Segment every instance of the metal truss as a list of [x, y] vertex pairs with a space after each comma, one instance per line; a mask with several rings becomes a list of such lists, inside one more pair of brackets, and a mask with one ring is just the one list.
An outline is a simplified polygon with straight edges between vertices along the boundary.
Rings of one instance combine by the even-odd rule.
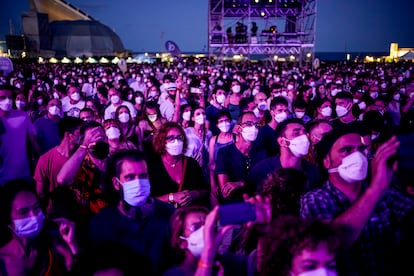
[[[209, 0], [208, 29], [208, 51], [210, 56], [214, 55], [223, 57], [229, 55], [262, 55], [271, 57], [276, 55], [280, 57], [293, 55], [298, 62], [308, 61], [313, 61], [315, 52], [317, 0], [215, 0]], [[235, 21], [244, 23], [242, 24], [249, 27], [252, 22], [258, 22], [259, 25], [276, 25], [276, 22], [284, 22], [285, 29], [266, 32], [262, 32], [254, 34], [248, 31], [241, 33], [241, 38], [231, 37], [228, 30], [235, 26]]]

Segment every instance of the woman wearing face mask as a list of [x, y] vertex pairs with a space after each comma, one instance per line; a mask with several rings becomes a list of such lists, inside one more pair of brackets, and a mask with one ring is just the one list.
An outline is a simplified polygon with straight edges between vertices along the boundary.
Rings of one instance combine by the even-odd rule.
[[184, 155], [188, 144], [187, 138], [183, 129], [177, 123], [171, 122], [166, 122], [159, 130], [154, 137], [153, 144], [155, 155], [152, 162], [148, 162], [151, 185], [151, 189], [152, 195], [160, 200], [171, 204], [177, 207], [198, 204], [196, 205], [209, 206], [208, 200], [209, 186], [205, 179], [201, 168], [195, 159]]
[[121, 129], [121, 131], [123, 135], [126, 140], [132, 142], [135, 146], [137, 148], [142, 149], [141, 141], [140, 139], [142, 136], [140, 132], [140, 128], [134, 123], [131, 116], [130, 111], [126, 106], [121, 105], [116, 109], [115, 113], [115, 117]]
[[43, 116], [47, 114], [48, 110], [47, 109], [47, 100], [43, 93], [38, 91], [36, 91], [32, 94], [30, 107], [31, 113], [31, 117], [32, 121], [36, 120], [38, 118]]
[[145, 101], [143, 92], [139, 91], [136, 91], [133, 99], [132, 100], [133, 105], [134, 103], [134, 107], [137, 111], [137, 115], [136, 117], [138, 120], [139, 121], [143, 116], [144, 109], [145, 105]]
[[109, 151], [110, 155], [111, 155], [123, 149], [136, 149], [136, 147], [132, 142], [125, 139], [120, 126], [116, 120], [114, 119], [108, 119], [103, 122], [104, 130], [105, 128], [105, 133], [108, 139], [109, 146]]
[[[18, 179], [8, 182], [1, 191], [0, 208], [0, 259], [2, 263], [0, 270], [0, 275], [60, 275], [65, 270], [64, 264], [70, 269], [74, 260], [73, 256], [79, 253], [79, 248], [74, 235], [75, 230], [74, 225], [70, 225], [65, 223], [60, 224], [58, 233], [65, 243], [61, 245], [70, 253], [66, 255], [56, 255], [57, 251], [53, 248], [49, 238], [44, 228], [45, 220], [45, 216], [40, 206], [39, 200], [32, 184]], [[53, 274], [57, 268], [61, 273], [57, 274]], [[63, 264], [58, 262], [58, 258], [63, 259]]]
[[15, 106], [16, 110], [19, 110], [27, 112], [28, 110], [28, 105], [26, 97], [27, 96], [23, 93], [21, 92], [17, 94], [15, 100]]
[[231, 116], [229, 112], [225, 110], [220, 110], [217, 114], [217, 120], [216, 124], [220, 132], [218, 135], [214, 136], [210, 139], [209, 146], [209, 169], [210, 175], [211, 197], [213, 207], [217, 204], [218, 186], [217, 179], [214, 173], [217, 156], [218, 151], [222, 148], [235, 142], [235, 136], [232, 132], [231, 120]]
[[232, 120], [236, 120], [239, 118], [240, 114], [241, 113], [239, 104], [241, 99], [242, 99], [242, 96], [240, 92], [241, 90], [241, 86], [239, 81], [237, 80], [232, 80], [230, 90], [230, 96], [227, 97], [225, 101], [224, 105], [229, 111], [232, 117]]
[[319, 119], [330, 120], [332, 119], [332, 103], [329, 99], [325, 98], [317, 103], [316, 106], [315, 113], [315, 119]]
[[193, 158], [200, 164], [207, 179], [208, 171], [208, 149], [209, 141], [212, 136], [212, 134], [207, 125], [205, 110], [201, 107], [197, 107], [194, 111], [192, 118], [193, 125], [184, 129], [188, 142], [188, 146], [185, 155]]

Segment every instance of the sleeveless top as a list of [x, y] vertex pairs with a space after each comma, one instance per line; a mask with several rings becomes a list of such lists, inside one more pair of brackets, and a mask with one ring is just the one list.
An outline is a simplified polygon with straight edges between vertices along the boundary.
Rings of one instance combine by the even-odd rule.
[[214, 147], [214, 162], [216, 162], [217, 158], [217, 154], [219, 150], [220, 149], [233, 143], [234, 143], [235, 139], [235, 135], [233, 133], [233, 140], [226, 143], [218, 143], [218, 135], [216, 135]]
[[239, 118], [240, 114], [240, 106], [238, 105], [236, 105], [229, 103], [228, 108], [228, 110], [233, 120], [237, 120]]

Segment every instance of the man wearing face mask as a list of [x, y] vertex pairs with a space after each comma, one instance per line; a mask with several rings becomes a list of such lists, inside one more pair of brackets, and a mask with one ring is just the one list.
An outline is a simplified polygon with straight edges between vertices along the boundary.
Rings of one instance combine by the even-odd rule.
[[116, 119], [115, 116], [115, 112], [118, 107], [122, 105], [126, 106], [130, 111], [132, 118], [135, 118], [137, 113], [136, 109], [135, 109], [133, 104], [127, 101], [122, 100], [120, 91], [113, 87], [108, 90], [108, 97], [111, 103], [108, 107], [105, 108], [104, 115], [104, 120], [111, 119]]
[[107, 205], [107, 200], [102, 196], [103, 178], [105, 171], [106, 161], [109, 155], [109, 146], [103, 126], [94, 120], [83, 125], [80, 129], [80, 135], [77, 143], [79, 146], [66, 162], [62, 166], [57, 176], [57, 184], [69, 186], [77, 195], [77, 201], [84, 214], [97, 214], [101, 208]]
[[268, 175], [280, 168], [292, 168], [302, 170], [305, 174], [308, 180], [304, 189], [307, 191], [320, 185], [321, 179], [317, 167], [304, 159], [304, 157], [308, 154], [310, 143], [303, 121], [296, 118], [292, 118], [279, 123], [276, 129], [275, 139], [277, 142], [280, 149], [280, 154], [263, 160], [253, 167], [247, 179], [248, 190], [251, 194], [255, 191], [260, 191]]
[[167, 83], [166, 86], [167, 97], [165, 99], [160, 105], [160, 110], [162, 117], [166, 118], [168, 121], [172, 121], [173, 119], [175, 107], [176, 97], [176, 93], [180, 93], [177, 90], [177, 85], [174, 83]]
[[257, 150], [262, 149], [266, 151], [266, 157], [274, 156], [279, 153], [279, 148], [276, 139], [276, 131], [277, 125], [285, 120], [288, 116], [288, 103], [286, 99], [282, 96], [278, 96], [273, 99], [270, 104], [270, 111], [271, 119], [269, 123], [260, 128], [257, 138], [254, 142], [254, 146]]
[[0, 187], [9, 180], [17, 178], [17, 177], [31, 179], [31, 167], [30, 160], [32, 159], [27, 152], [33, 152], [33, 160], [37, 160], [40, 155], [40, 150], [35, 137], [35, 129], [27, 113], [25, 112], [12, 109], [12, 88], [7, 86], [0, 86], [0, 142]]
[[39, 145], [40, 149], [40, 154], [43, 154], [60, 143], [61, 140], [59, 136], [58, 127], [58, 123], [61, 118], [62, 112], [61, 114], [62, 106], [61, 102], [57, 99], [51, 99], [47, 106], [48, 113], [44, 116], [39, 118], [34, 121], [34, 126], [36, 130], [36, 139]]
[[240, 117], [234, 130], [237, 135], [236, 142], [218, 150], [215, 172], [217, 176], [220, 191], [222, 197], [221, 201], [241, 201], [244, 190], [246, 178], [252, 167], [266, 156], [264, 150], [256, 150], [253, 146], [253, 142], [256, 140], [258, 133], [260, 127], [253, 112], [245, 112]]
[[64, 99], [61, 100], [62, 104], [62, 110], [63, 112], [66, 116], [79, 117], [79, 113], [81, 109], [85, 106], [85, 102], [81, 97], [78, 87], [71, 85], [67, 87], [67, 92], [68, 100], [64, 100]]
[[112, 198], [116, 195], [117, 199], [111, 205], [105, 208], [91, 220], [89, 230], [89, 237], [92, 245], [98, 245], [107, 242], [112, 242], [121, 244], [130, 248], [140, 255], [147, 259], [151, 266], [153, 271], [153, 275], [161, 275], [164, 270], [169, 267], [173, 258], [170, 254], [170, 218], [174, 210], [172, 206], [166, 203], [160, 201], [150, 196], [151, 190], [147, 165], [142, 153], [134, 150], [128, 150], [119, 152], [110, 157], [106, 169], [106, 178], [105, 185]]
[[[348, 246], [345, 253], [337, 259], [338, 263], [345, 263], [345, 266], [340, 268], [345, 275], [402, 275], [401, 264], [402, 251], [400, 247], [401, 235], [401, 224], [408, 212], [414, 208], [414, 199], [405, 197], [402, 192], [390, 186], [397, 164], [392, 158], [397, 152], [400, 143], [395, 136], [391, 138], [378, 147], [370, 164], [364, 153], [366, 146], [362, 143], [361, 135], [354, 129], [347, 127], [339, 129], [335, 129], [324, 136], [316, 146], [317, 157], [319, 162], [328, 173], [327, 180], [321, 188], [308, 192], [302, 197], [300, 214], [304, 218], [314, 218], [331, 221], [335, 224], [342, 225], [348, 228], [349, 238], [344, 241]], [[367, 175], [370, 167], [372, 172]]]
[[359, 128], [360, 126], [360, 122], [356, 120], [356, 119], [352, 112], [353, 101], [353, 97], [351, 93], [349, 92], [339, 92], [335, 97], [335, 99], [334, 103], [335, 103], [336, 118], [332, 120], [333, 127], [335, 128], [342, 127], [347, 125], [350, 127], [355, 127]]
[[255, 115], [258, 119], [258, 121], [262, 126], [270, 120], [270, 114], [268, 110], [269, 108], [267, 102], [267, 97], [265, 93], [263, 92], [258, 92], [254, 97], [254, 102], [256, 106], [253, 111]]

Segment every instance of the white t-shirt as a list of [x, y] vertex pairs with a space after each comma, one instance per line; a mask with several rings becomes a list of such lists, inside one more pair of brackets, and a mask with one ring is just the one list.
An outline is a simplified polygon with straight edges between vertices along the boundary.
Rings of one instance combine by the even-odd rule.
[[121, 104], [117, 106], [113, 106], [115, 105], [111, 103], [105, 110], [104, 115], [104, 120], [111, 119], [115, 119], [115, 112], [118, 106], [123, 105], [127, 107], [130, 111], [132, 117], [135, 118], [137, 114], [135, 107], [129, 102], [127, 101], [122, 101], [121, 99]]

